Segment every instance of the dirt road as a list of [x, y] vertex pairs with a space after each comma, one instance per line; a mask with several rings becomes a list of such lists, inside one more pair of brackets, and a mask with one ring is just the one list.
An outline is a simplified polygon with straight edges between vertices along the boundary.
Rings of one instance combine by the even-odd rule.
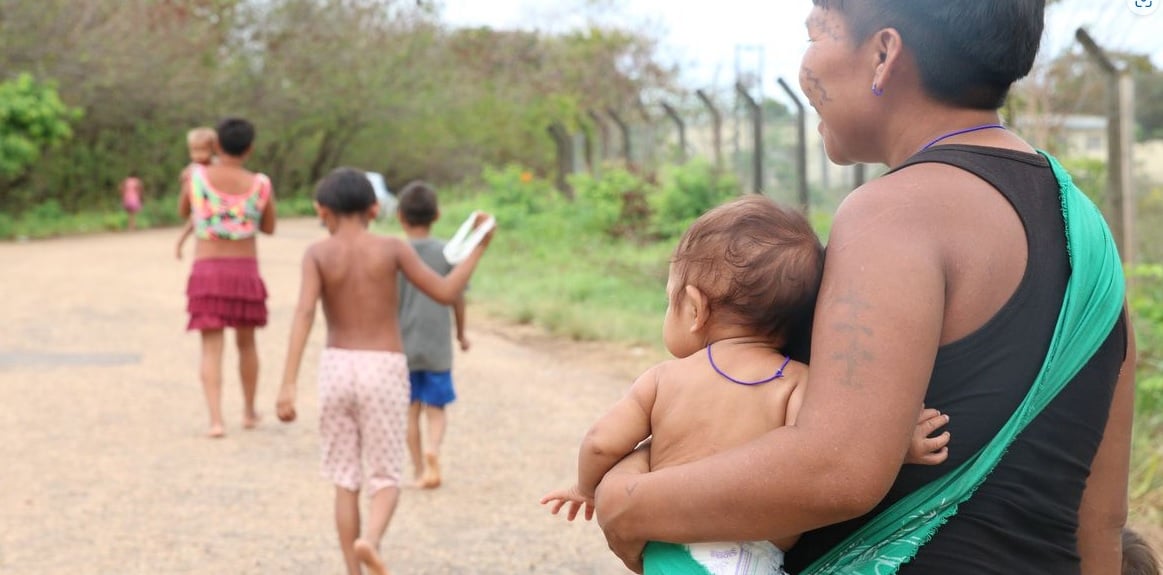
[[[257, 431], [240, 430], [241, 400], [233, 353], [226, 355], [227, 439], [205, 439], [206, 413], [197, 376], [198, 339], [184, 332], [184, 284], [189, 263], [174, 261], [175, 230], [81, 237], [23, 244], [0, 243], [0, 573], [5, 575], [94, 574], [339, 574], [342, 570], [331, 519], [332, 487], [318, 475], [314, 372], [323, 333], [319, 322], [302, 373], [299, 423], [283, 426], [272, 415], [298, 280], [298, 263], [305, 246], [323, 233], [312, 221], [281, 222], [278, 235], [260, 240], [261, 267], [271, 293], [271, 325], [258, 335], [262, 365], [259, 394], [265, 421]], [[536, 503], [542, 493], [571, 481], [579, 436], [594, 417], [613, 401], [649, 359], [612, 346], [563, 344], [538, 338], [535, 332], [483, 322], [470, 308], [471, 352], [457, 356], [454, 375], [461, 398], [452, 408], [445, 448], [445, 486], [432, 492], [406, 490], [385, 542], [385, 554], [396, 574], [624, 573], [594, 524], [570, 524], [549, 514]]]

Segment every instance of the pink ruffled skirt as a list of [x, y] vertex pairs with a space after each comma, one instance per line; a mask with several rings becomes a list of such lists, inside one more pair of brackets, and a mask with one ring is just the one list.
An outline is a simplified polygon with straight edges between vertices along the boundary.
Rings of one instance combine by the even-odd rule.
[[195, 260], [187, 286], [189, 323], [186, 330], [211, 330], [244, 327], [261, 327], [267, 324], [268, 313], [266, 305], [267, 291], [259, 272], [257, 260], [253, 258], [210, 258]]

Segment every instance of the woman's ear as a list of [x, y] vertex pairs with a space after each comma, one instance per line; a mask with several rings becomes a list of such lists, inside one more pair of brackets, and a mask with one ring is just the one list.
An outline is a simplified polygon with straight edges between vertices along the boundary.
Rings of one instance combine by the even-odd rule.
[[875, 88], [874, 92], [887, 90], [891, 83], [894, 75], [900, 73], [904, 52], [904, 46], [899, 32], [894, 28], [885, 28], [874, 34], [871, 40], [870, 49], [873, 54], [872, 64], [874, 68], [873, 84]]
[[690, 333], [697, 333], [701, 331], [706, 327], [709, 317], [709, 303], [705, 293], [697, 287], [688, 284], [684, 289], [685, 295], [683, 303], [685, 308], [683, 320], [688, 324]]

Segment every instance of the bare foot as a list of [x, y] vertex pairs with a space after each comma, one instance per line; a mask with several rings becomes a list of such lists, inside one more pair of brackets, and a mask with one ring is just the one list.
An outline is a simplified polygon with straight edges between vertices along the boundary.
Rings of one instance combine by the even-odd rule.
[[401, 487], [408, 489], [413, 489], [424, 488], [424, 478], [422, 473], [416, 475], [409, 481], [404, 483]]
[[217, 439], [225, 436], [224, 428], [222, 424], [212, 424], [209, 429], [207, 434], [209, 438]]
[[362, 539], [357, 539], [353, 546], [355, 555], [360, 561], [369, 570], [372, 575], [390, 575], [388, 571], [376, 549], [369, 543]]
[[420, 487], [424, 489], [434, 489], [440, 486], [442, 481], [438, 457], [435, 453], [425, 453], [425, 469], [420, 481]]
[[244, 415], [242, 425], [244, 429], [251, 430], [256, 429], [261, 419], [260, 415], [257, 413], [252, 413]]

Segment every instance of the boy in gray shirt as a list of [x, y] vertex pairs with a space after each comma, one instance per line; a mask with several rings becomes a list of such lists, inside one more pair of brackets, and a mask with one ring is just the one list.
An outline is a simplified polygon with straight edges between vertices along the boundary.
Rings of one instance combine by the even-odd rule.
[[[399, 284], [399, 317], [411, 383], [411, 403], [409, 408], [407, 442], [415, 476], [415, 486], [426, 489], [437, 488], [441, 483], [439, 452], [447, 422], [445, 407], [456, 398], [451, 376], [452, 350], [450, 316], [448, 308], [425, 295], [402, 277]], [[440, 275], [447, 275], [453, 267], [442, 254], [445, 242], [430, 235], [431, 226], [440, 216], [435, 189], [423, 182], [411, 182], [400, 192], [397, 215], [409, 241], [424, 262]], [[468, 351], [470, 344], [465, 334], [465, 304], [463, 294], [452, 306], [456, 329], [456, 336], [462, 351]], [[421, 412], [427, 424], [426, 434], [421, 433]], [[422, 434], [427, 437], [422, 459]]]

